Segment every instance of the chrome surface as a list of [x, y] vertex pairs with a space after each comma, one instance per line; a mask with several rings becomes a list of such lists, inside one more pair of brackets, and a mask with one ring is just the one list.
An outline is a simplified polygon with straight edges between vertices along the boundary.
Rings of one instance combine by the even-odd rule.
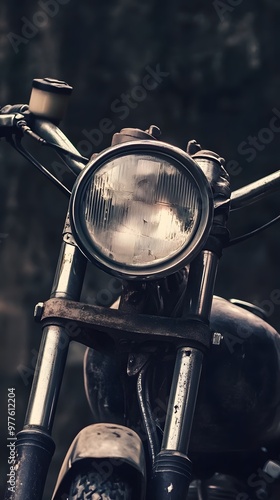
[[259, 180], [237, 190], [232, 193], [230, 206], [232, 211], [243, 207], [258, 201], [268, 194], [272, 193], [276, 191], [280, 188], [280, 171], [277, 171]]
[[191, 157], [198, 163], [200, 167], [206, 176], [211, 187], [213, 193], [214, 203], [215, 208], [226, 206], [229, 204], [231, 194], [229, 173], [223, 167], [225, 160], [215, 153], [207, 150], [197, 151], [197, 153]]
[[53, 421], [54, 411], [63, 373], [68, 351], [69, 342], [69, 338], [64, 328], [56, 326], [49, 326], [44, 328], [42, 340], [33, 381], [31, 393], [25, 421], [25, 426], [36, 426], [44, 428], [47, 432], [51, 430]]
[[63, 242], [62, 245], [56, 273], [51, 294], [51, 298], [55, 297], [58, 298], [64, 298], [72, 300], [79, 300], [80, 295], [83, 283], [87, 260], [81, 253], [77, 247], [70, 243]]
[[[162, 446], [162, 449], [175, 450], [187, 454], [196, 402], [203, 360], [203, 353], [198, 349], [187, 347], [181, 347], [177, 353], [176, 361], [173, 376]], [[216, 273], [219, 259], [217, 255], [210, 251], [204, 249], [192, 263], [190, 267], [189, 282], [189, 286], [186, 298], [186, 306], [184, 314], [187, 316], [196, 317], [204, 322], [208, 322], [210, 317]]]
[[187, 304], [186, 313], [187, 315], [198, 316], [208, 321], [209, 320], [212, 303], [213, 293], [216, 275], [219, 259], [217, 255], [210, 251], [204, 249], [190, 266], [189, 287], [187, 294]]
[[[26, 415], [25, 426], [38, 426], [42, 428], [47, 432], [51, 431], [53, 420], [67, 356], [69, 344], [69, 337], [67, 333], [67, 322], [65, 327], [51, 325], [44, 328], [30, 396], [29, 403]], [[52, 296], [74, 300], [79, 300], [84, 278], [86, 266], [86, 259], [76, 247], [70, 244], [63, 242], [53, 285]], [[73, 324], [73, 321], [68, 322]]]
[[215, 332], [214, 331], [212, 343], [214, 345], [220, 345], [222, 340], [223, 340], [223, 335], [221, 333]]
[[[32, 128], [38, 135], [47, 141], [52, 142], [59, 146], [68, 150], [74, 154], [80, 155], [80, 153], [63, 133], [59, 128], [52, 123], [45, 120], [36, 119]], [[60, 155], [72, 171], [74, 174], [78, 175], [84, 167], [84, 164], [72, 158], [66, 154], [60, 153]]]
[[187, 454], [196, 402], [203, 359], [203, 352], [193, 348], [183, 347], [178, 350], [176, 360], [170, 394], [162, 445], [162, 450], [175, 450]]

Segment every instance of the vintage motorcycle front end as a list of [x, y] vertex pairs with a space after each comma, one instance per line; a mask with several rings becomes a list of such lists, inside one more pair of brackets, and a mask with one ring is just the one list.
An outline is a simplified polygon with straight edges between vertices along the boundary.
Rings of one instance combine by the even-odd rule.
[[[131, 351], [126, 361], [128, 376], [138, 376], [138, 387], [152, 355], [157, 355], [164, 347], [176, 360], [164, 434], [161, 446], [155, 432], [150, 432], [148, 420], [145, 429], [150, 437], [145, 451], [150, 455], [149, 467], [154, 466], [150, 480], [148, 498], [185, 498], [191, 478], [191, 463], [187, 455], [203, 357], [210, 345], [212, 335], [208, 325], [216, 270], [223, 243], [228, 234], [225, 225], [229, 204], [228, 180], [218, 155], [210, 152], [201, 152], [197, 163], [189, 155], [169, 145], [147, 138], [147, 133], [132, 129], [118, 134], [119, 143], [94, 158], [78, 178], [70, 199], [70, 217], [74, 238], [83, 254], [90, 260], [112, 274], [132, 282], [128, 296], [121, 299], [120, 310], [132, 314], [136, 312], [132, 305], [141, 285], [151, 282], [159, 290], [158, 280], [162, 280], [190, 264], [190, 276], [176, 340], [176, 330], [173, 319], [167, 323], [165, 306], [156, 312], [163, 317], [161, 322], [164, 330], [160, 332], [159, 321], [156, 331], [151, 317], [147, 317], [146, 336], [139, 326], [139, 336], [135, 335], [139, 317], [134, 319], [134, 336], [129, 338], [124, 332], [128, 327], [123, 324], [123, 332], [118, 334], [117, 350], [123, 351], [122, 344], [126, 342], [126, 354]], [[109, 418], [112, 422], [124, 419], [121, 423], [133, 425], [132, 413], [138, 414], [132, 404], [132, 409], [121, 416], [111, 413]], [[108, 421], [108, 398], [97, 389], [90, 402], [93, 408], [99, 407], [98, 397], [106, 400], [106, 417]], [[92, 394], [100, 381], [103, 385], [105, 374], [97, 380], [90, 378], [87, 384], [87, 393]], [[136, 351], [136, 358], [143, 358], [137, 369], [130, 372], [132, 351]], [[146, 410], [138, 389], [138, 397], [144, 421]], [[93, 360], [96, 375], [100, 370], [96, 356]], [[156, 345], [157, 330], [162, 340]], [[145, 140], [130, 141], [142, 135]], [[120, 401], [118, 406], [125, 407], [125, 401]], [[109, 372], [106, 386], [110, 386]], [[115, 361], [112, 356], [110, 364], [114, 365]], [[136, 313], [146, 313], [145, 308]], [[101, 420], [105, 416], [101, 408]], [[124, 374], [118, 373], [120, 381]], [[178, 380], [184, 380], [184, 384], [179, 384]]]
[[[223, 249], [230, 243], [227, 222], [231, 205], [236, 208], [259, 198], [279, 183], [279, 173], [231, 197], [229, 177], [218, 154], [202, 149], [194, 140], [189, 143], [187, 152], [158, 140], [158, 128], [152, 125], [148, 130], [126, 129], [115, 135], [111, 147], [88, 160], [80, 154], [57, 127], [59, 117], [54, 111], [64, 107], [66, 94], [70, 93], [68, 84], [50, 79], [35, 82], [36, 98], [31, 106], [9, 107], [0, 117], [0, 131], [14, 147], [52, 180], [71, 198], [63, 232], [63, 239], [50, 299], [37, 307], [37, 317], [42, 323], [43, 335], [23, 430], [17, 435], [16, 487], [6, 500], [40, 500], [54, 447], [51, 432], [70, 340], [88, 345], [85, 363], [86, 391], [93, 414], [93, 425], [81, 431], [72, 444], [66, 457], [53, 496], [55, 500], [113, 499], [132, 500], [215, 500], [219, 499], [256, 500], [263, 491], [273, 499], [278, 487], [278, 455], [280, 450], [279, 397], [279, 334], [263, 320], [234, 304], [213, 296], [217, 269]], [[124, 281], [118, 309], [110, 309], [80, 302], [87, 261]], [[56, 150], [77, 178], [71, 192], [21, 146], [21, 139], [25, 133], [40, 144]], [[246, 479], [260, 469], [271, 489], [257, 489]], [[41, 92], [48, 94], [44, 107]]]

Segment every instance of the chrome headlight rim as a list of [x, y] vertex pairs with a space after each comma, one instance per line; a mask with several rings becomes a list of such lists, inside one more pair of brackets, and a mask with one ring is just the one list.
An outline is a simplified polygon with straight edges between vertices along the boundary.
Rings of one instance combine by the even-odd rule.
[[[149, 140], [141, 140], [127, 142], [110, 147], [102, 152], [88, 163], [79, 175], [74, 185], [70, 199], [69, 212], [70, 221], [73, 237], [82, 254], [91, 262], [106, 272], [121, 279], [136, 280], [143, 280], [158, 279], [176, 272], [194, 259], [204, 246], [209, 234], [212, 224], [214, 208], [212, 191], [209, 182], [197, 162], [181, 149], [177, 147], [164, 142]], [[100, 168], [114, 159], [131, 154], [135, 155], [140, 154], [154, 155], [169, 160], [171, 165], [176, 164], [176, 168], [191, 176], [199, 191], [202, 205], [201, 207], [199, 227], [191, 242], [174, 256], [165, 260], [162, 264], [148, 265], [143, 269], [137, 269], [133, 266], [118, 263], [108, 258], [96, 248], [85, 230], [85, 221], [81, 215], [80, 210], [86, 190], [94, 175]]]

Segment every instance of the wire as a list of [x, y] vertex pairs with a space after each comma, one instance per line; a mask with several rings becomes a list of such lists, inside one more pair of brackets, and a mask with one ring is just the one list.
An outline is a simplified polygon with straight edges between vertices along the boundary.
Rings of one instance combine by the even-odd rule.
[[22, 120], [20, 120], [17, 124], [18, 127], [21, 131], [29, 136], [37, 142], [43, 146], [48, 146], [58, 151], [59, 152], [72, 157], [72, 158], [85, 164], [89, 163], [89, 159], [79, 154], [74, 153], [54, 143], [50, 142], [47, 141], [32, 131], [32, 129], [28, 126], [26, 121]]
[[139, 405], [142, 415], [144, 425], [149, 447], [149, 452], [151, 464], [151, 466], [154, 462], [156, 456], [160, 449], [157, 434], [157, 430], [151, 407], [148, 385], [147, 384], [147, 372], [149, 367], [149, 363], [143, 367], [138, 376], [137, 383], [137, 392]]
[[267, 223], [262, 226], [261, 226], [250, 232], [235, 238], [229, 241], [229, 243], [225, 246], [228, 247], [229, 247], [246, 240], [247, 239], [257, 234], [271, 226], [273, 224], [279, 221], [280, 219], [280, 215], [279, 215]]
[[42, 144], [48, 146], [58, 151], [59, 152], [72, 157], [72, 158], [85, 164], [89, 163], [89, 159], [78, 154], [73, 153], [66, 149], [54, 143], [49, 142], [45, 141], [45, 144]]
[[16, 140], [9, 141], [14, 148], [24, 157], [40, 170], [43, 174], [51, 180], [62, 192], [68, 196], [70, 196], [72, 192], [53, 175], [39, 162], [27, 151], [25, 149], [21, 144], [19, 138], [16, 138]]

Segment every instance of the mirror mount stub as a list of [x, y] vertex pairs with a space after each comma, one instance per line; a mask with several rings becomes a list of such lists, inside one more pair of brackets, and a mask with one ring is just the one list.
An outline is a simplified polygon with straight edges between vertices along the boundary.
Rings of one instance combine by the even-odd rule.
[[114, 133], [112, 140], [112, 146], [123, 143], [136, 140], [157, 140], [161, 134], [160, 130], [156, 125], [152, 125], [145, 131], [140, 129], [134, 128], [126, 128], [122, 129], [119, 133]]

